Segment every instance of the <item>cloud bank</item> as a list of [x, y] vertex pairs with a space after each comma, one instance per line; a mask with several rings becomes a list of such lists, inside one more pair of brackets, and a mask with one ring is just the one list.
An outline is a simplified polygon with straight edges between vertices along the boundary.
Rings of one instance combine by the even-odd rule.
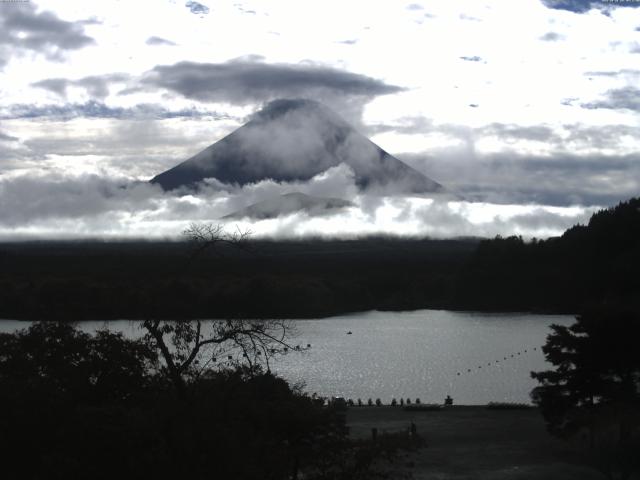
[[[150, 184], [94, 175], [68, 176], [46, 176], [22, 175], [0, 180], [0, 240], [34, 238], [178, 238], [182, 230], [191, 222], [225, 223], [228, 228], [250, 229], [256, 237], [342, 237], [385, 234], [391, 235], [440, 238], [462, 236], [486, 236], [520, 234], [529, 237], [544, 237], [558, 234], [576, 223], [586, 221], [595, 208], [567, 207], [551, 207], [540, 205], [499, 205], [483, 202], [472, 202], [438, 198], [368, 195], [358, 191], [352, 170], [341, 164], [305, 182], [276, 182], [268, 180], [240, 188], [214, 184], [200, 192], [198, 196], [169, 194]], [[340, 198], [353, 202], [353, 206], [332, 212], [324, 211], [317, 215], [299, 212], [261, 221], [253, 221], [246, 219], [223, 221], [222, 217], [257, 202], [290, 192], [300, 192], [310, 196]]]

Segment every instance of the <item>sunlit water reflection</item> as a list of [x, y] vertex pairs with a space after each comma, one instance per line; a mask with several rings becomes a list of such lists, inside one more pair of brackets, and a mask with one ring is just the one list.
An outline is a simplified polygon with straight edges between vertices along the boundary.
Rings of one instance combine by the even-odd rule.
[[[529, 372], [548, 368], [540, 349], [552, 323], [567, 325], [573, 322], [573, 316], [559, 315], [506, 314], [421, 310], [409, 312], [367, 312], [316, 320], [300, 320], [296, 322], [298, 334], [292, 343], [305, 346], [311, 343], [311, 348], [303, 352], [293, 351], [272, 363], [272, 369], [292, 382], [304, 382], [306, 391], [324, 396], [341, 396], [363, 400], [380, 398], [386, 403], [393, 398], [418, 398], [427, 403], [439, 403], [449, 393], [457, 404], [485, 404], [491, 401], [529, 402], [529, 392], [536, 385]], [[128, 336], [135, 337], [141, 334], [139, 322], [126, 321], [82, 322], [82, 330], [91, 331], [104, 327], [123, 332]], [[27, 323], [6, 320], [0, 323], [0, 330], [5, 332], [24, 327]]]

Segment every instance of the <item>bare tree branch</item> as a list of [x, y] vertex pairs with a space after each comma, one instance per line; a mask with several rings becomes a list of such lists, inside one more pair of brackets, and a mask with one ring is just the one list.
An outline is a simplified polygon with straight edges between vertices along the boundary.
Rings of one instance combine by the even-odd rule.
[[[199, 377], [211, 364], [216, 363], [217, 355], [240, 351], [242, 357], [235, 364], [247, 363], [250, 370], [263, 365], [270, 370], [270, 361], [274, 356], [302, 350], [299, 346], [294, 347], [288, 340], [296, 334], [292, 321], [280, 320], [265, 320], [261, 321], [236, 319], [214, 320], [205, 324], [210, 327], [210, 331], [204, 332], [201, 319], [189, 322], [167, 321], [148, 319], [143, 322], [143, 326], [147, 331], [147, 340], [154, 343], [164, 359], [165, 366], [179, 393], [183, 395], [188, 379]], [[222, 225], [192, 223], [183, 233], [192, 242], [194, 247], [189, 259], [189, 264], [206, 250], [225, 243], [242, 249], [248, 249], [248, 239], [251, 234], [250, 230], [242, 231], [238, 228], [232, 233], [225, 232]], [[195, 365], [203, 365], [199, 370]]]

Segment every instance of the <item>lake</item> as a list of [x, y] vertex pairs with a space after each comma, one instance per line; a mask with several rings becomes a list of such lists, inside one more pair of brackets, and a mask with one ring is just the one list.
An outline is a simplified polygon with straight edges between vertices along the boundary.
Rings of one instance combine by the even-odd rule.
[[[436, 310], [421, 310], [408, 312], [364, 312], [315, 320], [300, 320], [296, 322], [298, 334], [292, 344], [311, 344], [311, 348], [303, 352], [291, 352], [272, 363], [272, 370], [293, 382], [304, 382], [306, 391], [324, 396], [339, 396], [363, 400], [379, 398], [387, 404], [393, 398], [419, 398], [424, 403], [441, 403], [446, 395], [451, 395], [456, 404], [485, 404], [491, 401], [530, 403], [529, 392], [537, 383], [530, 378], [530, 372], [549, 368], [540, 349], [545, 342], [551, 324], [570, 325], [574, 320], [573, 316], [500, 313], [459, 312]], [[140, 336], [139, 322], [128, 321], [82, 322], [82, 330], [92, 331], [105, 326], [132, 336]], [[26, 326], [28, 322], [0, 321], [0, 331], [10, 331]]]

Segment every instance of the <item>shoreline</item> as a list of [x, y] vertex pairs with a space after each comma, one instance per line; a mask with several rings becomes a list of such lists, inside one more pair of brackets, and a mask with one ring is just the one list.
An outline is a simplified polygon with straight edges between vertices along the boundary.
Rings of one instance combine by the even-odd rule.
[[[577, 316], [578, 312], [572, 311], [541, 309], [519, 310], [484, 309], [464, 308], [424, 307], [425, 308], [384, 310], [380, 309], [341, 311], [320, 316], [315, 316], [311, 314], [307, 316], [297, 316], [293, 315], [261, 317], [244, 316], [240, 317], [206, 317], [187, 316], [176, 318], [160, 318], [160, 320], [185, 322], [190, 321], [218, 321], [232, 319], [261, 320], [282, 320], [303, 321], [324, 320], [339, 317], [353, 317], [373, 312], [394, 314], [424, 311], [445, 311], [449, 312], [488, 315], [507, 315], [522, 316], [529, 315], [552, 316]], [[117, 322], [121, 321], [134, 322], [142, 322], [146, 318], [134, 318], [108, 317], [99, 317], [64, 320], [70, 323], [99, 322]], [[22, 318], [0, 318], [0, 322], [26, 322], [49, 321], [60, 321], [59, 315], [54, 318], [41, 318], [37, 319], [28, 317]]]

